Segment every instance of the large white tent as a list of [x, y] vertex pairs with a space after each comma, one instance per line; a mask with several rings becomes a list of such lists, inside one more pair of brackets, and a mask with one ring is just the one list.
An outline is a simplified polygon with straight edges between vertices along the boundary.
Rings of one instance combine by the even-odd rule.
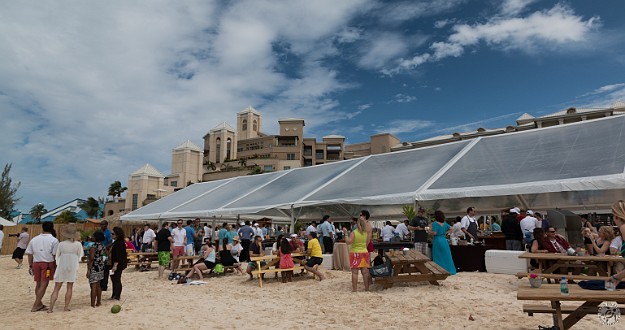
[[224, 217], [228, 218], [265, 216], [285, 220], [296, 218], [318, 219], [323, 214], [330, 214], [336, 218], [353, 216], [362, 208], [370, 209], [377, 219], [401, 216], [402, 205], [416, 203], [434, 209], [441, 209], [450, 214], [462, 213], [467, 206], [475, 206], [484, 212], [496, 213], [499, 209], [514, 206], [537, 209], [560, 208], [591, 211], [606, 210], [613, 201], [625, 198], [625, 115], [595, 120], [460, 141], [436, 146], [377, 155], [316, 166], [195, 184], [123, 216], [121, 220], [129, 220]]
[[7, 226], [14, 226], [17, 225], [13, 222], [6, 219], [2, 217], [0, 217], [0, 225]]

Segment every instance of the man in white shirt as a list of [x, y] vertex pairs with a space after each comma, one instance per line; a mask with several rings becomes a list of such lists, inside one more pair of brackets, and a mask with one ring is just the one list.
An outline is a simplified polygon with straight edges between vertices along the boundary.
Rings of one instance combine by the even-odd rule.
[[395, 230], [395, 232], [399, 234], [400, 240], [402, 240], [406, 239], [410, 232], [407, 227], [409, 223], [409, 221], [408, 220], [404, 220], [403, 222], [398, 224]]
[[527, 210], [526, 213], [526, 217], [521, 220], [520, 222], [520, 226], [522, 230], [525, 239], [525, 243], [530, 245], [533, 239], [533, 231], [536, 227], [538, 222], [537, 218], [533, 217], [534, 213], [532, 210]]
[[145, 224], [144, 227], [144, 233], [142, 241], [141, 251], [145, 253], [147, 249], [153, 249], [154, 247], [154, 240], [156, 236], [155, 232], [150, 228], [149, 224]]
[[461, 229], [467, 238], [469, 239], [478, 240], [478, 226], [477, 221], [475, 217], [476, 213], [476, 209], [474, 207], [467, 208], [467, 215], [461, 219]]
[[173, 253], [172, 255], [174, 259], [173, 265], [173, 269], [177, 269], [179, 264], [178, 256], [185, 256], [185, 247], [187, 243], [187, 233], [183, 226], [183, 220], [178, 218], [177, 223], [177, 227], [172, 230], [172, 235], [174, 243]]
[[57, 247], [59, 242], [51, 233], [54, 227], [52, 222], [44, 222], [42, 225], [42, 233], [31, 240], [28, 244], [25, 252], [28, 256], [29, 270], [29, 274], [33, 276], [36, 283], [35, 293], [36, 297], [31, 312], [43, 311], [49, 309], [42, 302], [43, 295], [44, 296], [50, 280], [54, 278], [54, 273], [56, 269], [55, 258]]
[[307, 228], [306, 230], [306, 234], [307, 236], [312, 232], [317, 232], [316, 223], [314, 220]]
[[452, 231], [450, 235], [451, 238], [456, 237], [454, 238], [461, 239], [465, 239], [465, 235], [461, 227], [461, 219], [462, 219], [459, 215], [456, 219], [456, 221], [452, 227]]
[[393, 237], [394, 237], [394, 233], [395, 231], [393, 226], [392, 226], [390, 221], [386, 221], [386, 225], [382, 228], [381, 233], [381, 238], [382, 236], [384, 242], [390, 242]]
[[264, 238], [263, 232], [258, 223], [254, 223], [253, 229], [254, 231], [254, 236], [259, 236], [261, 237], [261, 241], [264, 241], [265, 237]]
[[213, 233], [212, 226], [205, 223], [203, 228], [204, 232], [204, 234], [203, 241], [207, 239], [209, 239], [209, 241], [212, 241], [213, 239]]

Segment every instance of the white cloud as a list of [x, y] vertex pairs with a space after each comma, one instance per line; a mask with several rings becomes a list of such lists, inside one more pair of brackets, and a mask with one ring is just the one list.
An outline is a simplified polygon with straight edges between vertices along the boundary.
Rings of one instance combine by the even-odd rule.
[[614, 106], [618, 104], [623, 104], [625, 101], [625, 83], [616, 83], [614, 84], [606, 85], [584, 94], [578, 97], [573, 101], [566, 103], [569, 104], [576, 104], [580, 107], [595, 108], [605, 108]]
[[[476, 46], [482, 42], [494, 49], [509, 50], [514, 50], [526, 53], [534, 53], [543, 50], [549, 50], [587, 45], [591, 40], [592, 32], [601, 25], [599, 17], [584, 18], [575, 14], [571, 8], [561, 4], [556, 4], [552, 9], [534, 12], [525, 17], [491, 17], [486, 23], [472, 24], [457, 24], [453, 26], [453, 33], [447, 37], [446, 41], [433, 42], [430, 47], [431, 53], [425, 52], [416, 55], [411, 58], [397, 60], [395, 67], [381, 69], [382, 74], [392, 75], [404, 71], [411, 70], [427, 62], [438, 61], [448, 57], [458, 57], [462, 55], [467, 47]], [[531, 2], [512, 2], [508, 4], [519, 10]], [[515, 11], [510, 9], [510, 13]]]
[[[361, 13], [366, 4], [364, 0], [340, 1], [276, 3], [268, 1], [240, 1], [222, 8], [211, 2], [186, 3], [161, 1], [147, 3], [119, 1], [60, 6], [54, 1], [37, 1], [35, 5], [22, 2], [3, 2], [0, 6], [3, 18], [0, 23], [0, 105], [2, 109], [0, 148], [0, 164], [13, 163], [12, 178], [23, 183], [19, 193], [23, 198], [20, 207], [26, 209], [39, 202], [60, 203], [77, 197], [104, 196], [110, 183], [117, 179], [126, 182], [128, 175], [148, 161], [165, 174], [169, 174], [171, 149], [188, 138], [202, 146], [201, 136], [222, 121], [233, 123], [236, 113], [248, 105], [256, 106], [264, 115], [264, 131], [275, 132], [277, 119], [283, 117], [306, 117], [307, 129], [314, 130], [316, 126], [345, 118], [344, 114], [334, 111], [339, 104], [332, 94], [353, 86], [339, 80], [334, 70], [323, 66], [321, 59], [337, 52], [328, 41], [346, 26], [354, 15]], [[278, 42], [286, 44], [292, 55], [298, 57], [296, 79], [274, 69], [279, 60], [271, 47]]]
[[383, 22], [390, 23], [400, 23], [409, 20], [418, 19], [418, 18], [435, 16], [453, 9], [467, 1], [465, 0], [409, 0], [411, 1], [394, 2], [390, 5], [378, 10], [378, 15]]
[[512, 15], [516, 15], [523, 11], [526, 7], [533, 3], [537, 1], [538, 0], [505, 0], [502, 2], [501, 9], [501, 13], [504, 15], [508, 16]]
[[407, 50], [407, 45], [405, 40], [398, 34], [382, 33], [370, 39], [364, 55], [359, 59], [359, 66], [370, 69], [378, 69], [387, 64], [390, 59], [396, 58], [404, 54]]
[[453, 24], [455, 21], [455, 19], [441, 19], [443, 20], [439, 20], [435, 21], [434, 26], [436, 28], [440, 29], [445, 27], [449, 25], [449, 24]]
[[351, 43], [362, 38], [362, 36], [363, 30], [358, 28], [352, 27], [347, 27], [336, 34], [336, 40], [340, 43]]
[[388, 103], [392, 103], [394, 102], [398, 103], [408, 103], [413, 102], [417, 100], [417, 97], [409, 95], [407, 95], [399, 93], [394, 96], [393, 100]]
[[373, 105], [369, 103], [367, 104], [363, 104], [358, 106], [358, 109], [362, 111], [363, 110], [365, 110], [371, 107]]
[[430, 121], [418, 120], [395, 120], [391, 121], [384, 126], [379, 127], [375, 128], [376, 134], [383, 133], [390, 133], [396, 135], [404, 133], [413, 133], [418, 130], [426, 128], [431, 127], [434, 123]]

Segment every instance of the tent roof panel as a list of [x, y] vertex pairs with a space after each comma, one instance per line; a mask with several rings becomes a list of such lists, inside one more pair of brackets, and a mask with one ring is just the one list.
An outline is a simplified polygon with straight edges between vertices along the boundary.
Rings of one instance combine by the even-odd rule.
[[364, 204], [371, 202], [379, 196], [387, 196], [391, 198], [386, 201], [403, 203], [401, 196], [409, 196], [408, 201], [412, 200], [416, 191], [432, 176], [464, 148], [468, 145], [469, 141], [464, 141], [424, 148], [416, 149], [372, 156], [326, 187], [306, 198], [304, 202], [330, 201], [339, 200], [357, 203], [364, 202]]
[[241, 207], [252, 207], [269, 205], [274, 206], [291, 204], [300, 199], [319, 187], [347, 170], [358, 162], [362, 161], [362, 159], [350, 160], [316, 166], [312, 167], [298, 168], [291, 170], [277, 180], [268, 184], [252, 194], [226, 207], [230, 209], [235, 209]]
[[537, 182], [619, 174], [624, 173], [625, 155], [625, 115], [576, 124], [572, 124], [483, 138], [428, 188], [433, 189], [453, 189], [525, 183], [537, 184]]

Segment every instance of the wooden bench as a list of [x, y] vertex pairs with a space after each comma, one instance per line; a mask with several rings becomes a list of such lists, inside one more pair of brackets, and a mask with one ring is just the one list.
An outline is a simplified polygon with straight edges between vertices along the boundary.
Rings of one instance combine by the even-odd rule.
[[414, 250], [409, 250], [407, 254], [399, 253], [392, 254], [386, 253], [385, 255], [391, 262], [393, 269], [393, 275], [386, 277], [376, 277], [375, 282], [383, 285], [384, 289], [392, 287], [394, 283], [426, 281], [434, 285], [439, 285], [438, 281], [445, 280], [450, 274], [443, 268], [429, 259], [428, 257]]
[[[256, 270], [252, 271], [252, 275], [258, 276], [259, 280], [259, 284], [262, 289], [263, 285], [263, 280], [264, 274], [269, 273], [280, 273], [284, 271], [296, 271], [306, 269], [302, 266], [297, 265], [291, 268], [286, 269], [282, 269], [277, 266], [279, 262], [279, 257], [275, 255], [265, 255], [267, 256], [254, 257], [250, 257], [251, 261], [256, 262], [257, 267]], [[302, 254], [296, 253], [291, 254], [295, 257], [302, 256]], [[267, 261], [267, 265], [261, 266], [261, 262]], [[270, 268], [273, 266], [275, 268]]]
[[[553, 279], [558, 280], [564, 277], [568, 280], [605, 280], [606, 278], [607, 277], [597, 276], [581, 275], [559, 274], [549, 274], [533, 273], [541, 277], [548, 279]], [[528, 277], [530, 273], [520, 272], [515, 275], [519, 278], [519, 279]]]
[[[551, 306], [547, 305], [523, 304], [523, 313], [527, 313], [529, 317], [534, 315], [532, 314], [537, 314], [541, 313], [546, 314], [554, 314], [557, 312], [556, 309]], [[579, 310], [579, 307], [573, 306], [562, 306], [562, 304], [560, 308], [562, 314], [570, 314], [575, 312]], [[597, 314], [599, 311], [599, 307], [584, 307], [580, 310], [592, 314]], [[621, 314], [625, 313], [625, 307], [619, 307]]]

